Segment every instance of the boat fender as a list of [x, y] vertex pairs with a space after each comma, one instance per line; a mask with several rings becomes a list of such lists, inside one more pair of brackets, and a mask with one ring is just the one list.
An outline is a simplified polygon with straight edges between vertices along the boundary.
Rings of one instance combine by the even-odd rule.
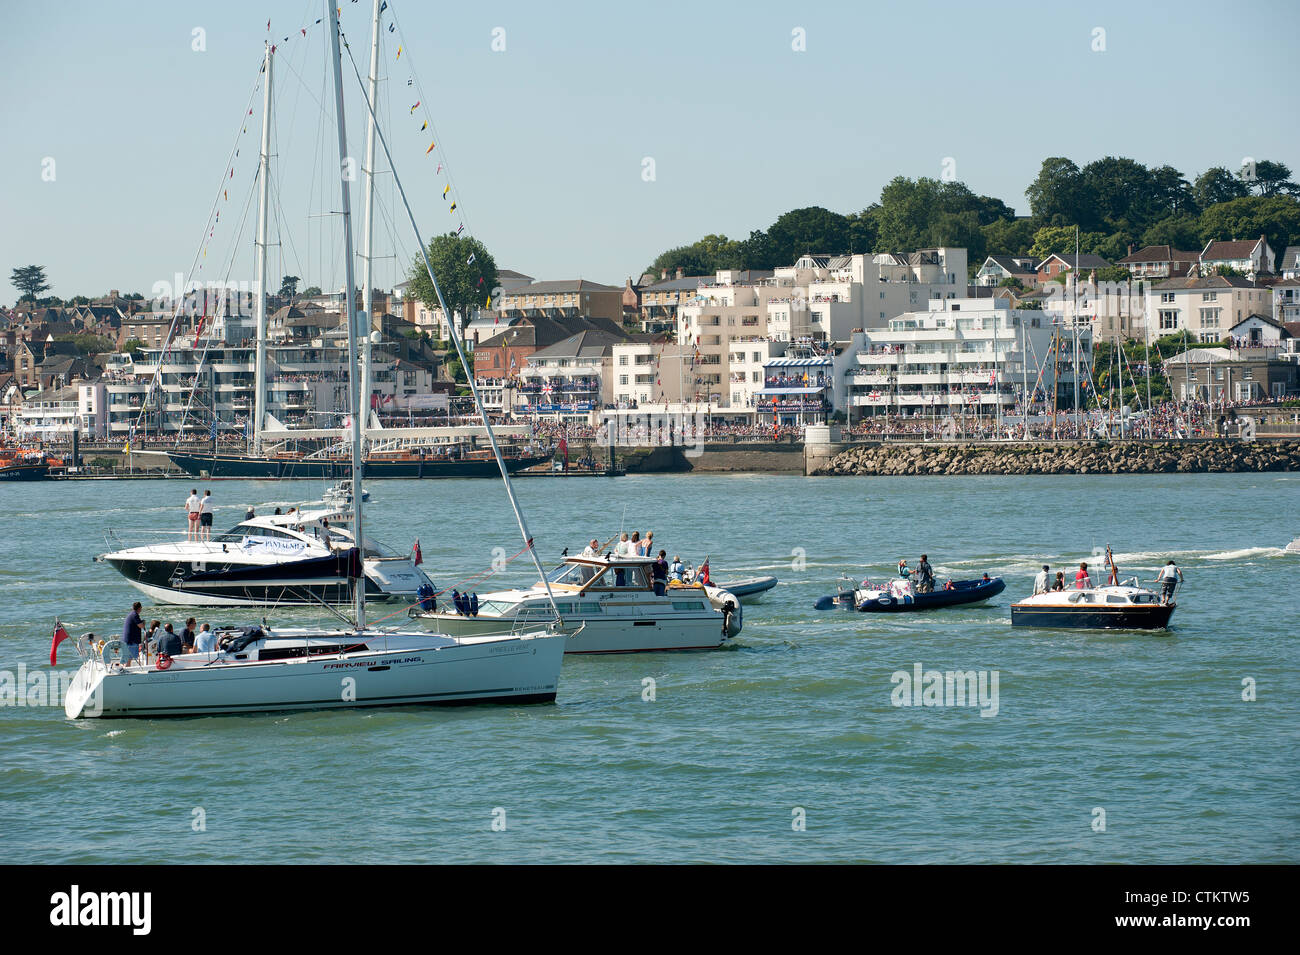
[[165, 653], [160, 653], [157, 658], [156, 667], [160, 671], [164, 671], [170, 668], [173, 661], [171, 656]]
[[121, 640], [115, 639], [104, 644], [100, 651], [101, 660], [106, 667], [112, 664], [121, 664], [124, 646]]

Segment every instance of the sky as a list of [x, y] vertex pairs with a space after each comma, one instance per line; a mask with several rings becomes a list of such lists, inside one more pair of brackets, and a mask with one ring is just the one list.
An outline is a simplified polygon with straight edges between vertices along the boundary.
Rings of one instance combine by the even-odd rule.
[[[946, 168], [972, 189], [1029, 212], [1023, 193], [1046, 156], [1066, 155], [1081, 165], [1104, 154], [1175, 166], [1191, 179], [1212, 165], [1235, 168], [1247, 157], [1285, 162], [1300, 174], [1300, 127], [1295, 106], [1300, 3], [1262, 0], [1245, 17], [1218, 3], [971, 3], [609, 2], [438, 3], [391, 0], [383, 19], [381, 120], [424, 238], [464, 223], [504, 267], [541, 279], [583, 278], [615, 285], [638, 275], [662, 251], [715, 232], [742, 239], [790, 209], [818, 204], [845, 214], [865, 209], [894, 175], [940, 177]], [[18, 298], [8, 278], [14, 266], [41, 264], [59, 296], [153, 291], [176, 274], [248, 284], [254, 278], [255, 172], [262, 107], [257, 85], [264, 40], [276, 41], [271, 275], [298, 274], [302, 285], [343, 286], [333, 91], [328, 85], [319, 2], [0, 2], [0, 130], [0, 302]], [[383, 162], [377, 180], [376, 286], [401, 281], [417, 245]], [[342, 1], [342, 25], [362, 74], [369, 65], [370, 3]], [[359, 84], [346, 65], [348, 154], [363, 155], [365, 114]], [[360, 190], [353, 186], [354, 225], [360, 246]]]

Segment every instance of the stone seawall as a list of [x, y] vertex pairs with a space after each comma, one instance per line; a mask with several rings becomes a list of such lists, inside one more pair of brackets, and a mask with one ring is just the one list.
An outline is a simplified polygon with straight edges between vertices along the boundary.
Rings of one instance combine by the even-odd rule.
[[1264, 441], [1216, 440], [1212, 441], [1084, 442], [1059, 445], [1031, 444], [913, 444], [891, 443], [872, 444], [845, 449], [811, 472], [819, 476], [842, 475], [1000, 475], [1090, 473], [1164, 473], [1300, 471], [1300, 441]]

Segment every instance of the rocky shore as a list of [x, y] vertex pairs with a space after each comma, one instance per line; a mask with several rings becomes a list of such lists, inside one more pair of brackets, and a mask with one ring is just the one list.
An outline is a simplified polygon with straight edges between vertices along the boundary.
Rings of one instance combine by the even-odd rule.
[[1043, 444], [915, 444], [883, 443], [845, 449], [812, 473], [816, 475], [1000, 475], [1086, 473], [1167, 473], [1300, 471], [1300, 441], [1263, 441], [1217, 440], [1188, 442], [1170, 441], [1081, 442], [1051, 446]]

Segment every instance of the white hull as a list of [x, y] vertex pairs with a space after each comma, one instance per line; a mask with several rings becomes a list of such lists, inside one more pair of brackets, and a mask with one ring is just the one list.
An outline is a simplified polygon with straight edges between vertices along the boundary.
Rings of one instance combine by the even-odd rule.
[[528, 635], [511, 639], [465, 643], [432, 634], [389, 634], [371, 630], [364, 634], [346, 634], [347, 638], [374, 644], [376, 649], [314, 657], [261, 662], [221, 659], [222, 654], [199, 654], [180, 657], [165, 672], [153, 666], [110, 667], [93, 658], [84, 662], [68, 690], [64, 709], [68, 717], [109, 718], [223, 714], [424, 704], [517, 703], [554, 701], [566, 638], [560, 635]]
[[[622, 619], [565, 618], [565, 631], [568, 636], [565, 652], [569, 654], [600, 654], [703, 649], [715, 649], [723, 645], [727, 638], [722, 631], [719, 615], [710, 615], [706, 617], [644, 620]], [[430, 614], [419, 618], [428, 621], [440, 632], [469, 639], [488, 638], [510, 631], [511, 621], [490, 617], [469, 617], [447, 614]]]

